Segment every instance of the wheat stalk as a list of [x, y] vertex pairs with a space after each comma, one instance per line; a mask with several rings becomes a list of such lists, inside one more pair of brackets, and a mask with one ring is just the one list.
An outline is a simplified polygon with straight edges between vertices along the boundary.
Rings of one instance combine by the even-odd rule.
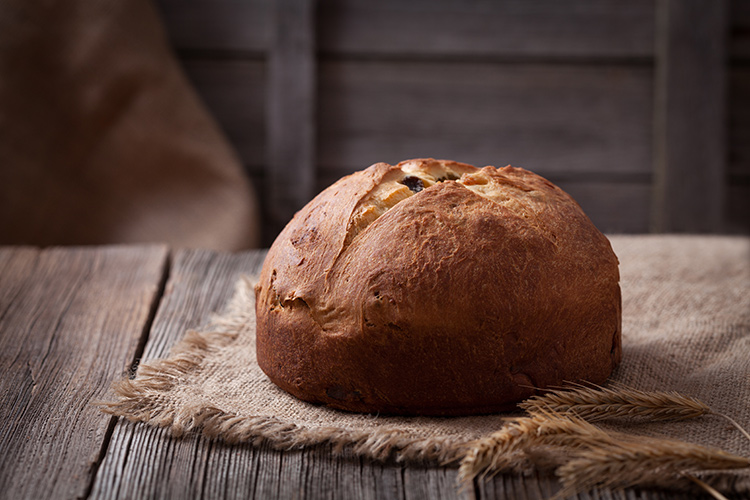
[[556, 471], [564, 485], [560, 495], [571, 494], [597, 486], [610, 487], [623, 487], [646, 484], [666, 485], [687, 476], [687, 471], [704, 470], [720, 470], [750, 467], [750, 459], [694, 444], [671, 440], [604, 431], [589, 422], [614, 417], [641, 417], [656, 421], [665, 420], [679, 420], [707, 415], [718, 415], [728, 420], [750, 439], [750, 435], [729, 417], [715, 412], [700, 400], [673, 392], [647, 392], [621, 386], [613, 389], [577, 385], [563, 389], [555, 389], [542, 396], [535, 396], [519, 405], [528, 412], [530, 416], [508, 419], [502, 430], [468, 444], [468, 451], [460, 463], [459, 479], [466, 484], [477, 477], [512, 469], [540, 450], [550, 456], [567, 453], [569, 461], [558, 467]]
[[537, 412], [543, 409], [561, 413], [574, 413], [580, 417], [590, 421], [596, 421], [614, 417], [645, 417], [651, 420], [679, 420], [693, 418], [708, 414], [714, 414], [710, 407], [696, 398], [682, 395], [676, 392], [650, 391], [643, 391], [626, 387], [619, 387], [615, 389], [593, 386], [574, 385], [560, 389], [553, 389], [543, 395], [531, 397], [518, 406], [529, 412]]
[[468, 451], [461, 461], [459, 468], [459, 480], [467, 484], [482, 473], [497, 472], [508, 469], [513, 465], [519, 454], [523, 449], [532, 445], [539, 427], [543, 419], [540, 415], [531, 417], [520, 417], [507, 421], [501, 430], [493, 433], [488, 436], [469, 443]]
[[558, 468], [556, 472], [563, 485], [561, 496], [571, 495], [594, 487], [617, 488], [650, 484], [662, 485], [678, 480], [689, 471], [708, 470], [724, 470], [750, 467], [750, 459], [703, 446], [672, 440], [642, 437], [639, 441], [630, 440], [604, 444], [577, 451], [573, 459]]
[[750, 441], [750, 434], [729, 416], [712, 410], [709, 406], [696, 398], [671, 391], [643, 391], [620, 385], [614, 388], [606, 388], [594, 385], [588, 386], [575, 384], [559, 389], [552, 389], [543, 395], [531, 397], [518, 405], [531, 414], [543, 410], [561, 413], [571, 413], [592, 422], [619, 417], [641, 417], [654, 421], [691, 419], [706, 415], [713, 415], [726, 419]]
[[459, 465], [459, 480], [466, 485], [477, 477], [482, 477], [511, 469], [519, 465], [530, 450], [543, 448], [547, 454], [567, 453], [569, 461], [556, 470], [563, 484], [562, 497], [597, 486], [610, 487], [623, 487], [653, 483], [663, 485], [679, 481], [686, 471], [705, 470], [721, 470], [750, 467], [750, 459], [694, 444], [673, 440], [640, 436], [617, 432], [607, 432], [573, 414], [559, 414], [546, 409], [539, 409], [529, 416], [509, 419], [501, 430], [469, 444], [467, 452]]
[[527, 417], [508, 419], [502, 429], [485, 437], [468, 444], [468, 451], [459, 464], [459, 479], [463, 482], [468, 482], [481, 475], [492, 474], [513, 468], [521, 462], [521, 458], [529, 449], [541, 446], [546, 446], [561, 449], [576, 449], [589, 447], [604, 443], [614, 444], [618, 438], [573, 415], [556, 414], [545, 410], [540, 411]]
[[685, 477], [696, 484], [701, 488], [712, 496], [717, 500], [727, 500], [729, 499], [714, 488], [708, 484], [694, 476], [690, 474], [684, 474], [684, 478]]

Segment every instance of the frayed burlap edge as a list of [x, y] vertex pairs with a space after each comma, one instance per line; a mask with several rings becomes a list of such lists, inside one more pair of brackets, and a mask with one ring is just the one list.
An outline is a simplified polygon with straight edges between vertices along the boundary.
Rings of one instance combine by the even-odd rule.
[[169, 429], [173, 436], [179, 437], [191, 432], [199, 432], [208, 438], [219, 439], [231, 444], [242, 443], [267, 443], [278, 449], [286, 450], [318, 445], [332, 445], [335, 454], [350, 448], [356, 455], [382, 461], [393, 458], [400, 462], [436, 462], [444, 465], [457, 463], [466, 453], [469, 441], [452, 438], [427, 438], [410, 436], [400, 429], [380, 429], [356, 430], [331, 427], [305, 427], [270, 416], [246, 416], [234, 414], [209, 405], [192, 406], [176, 408], [166, 403], [164, 395], [188, 375], [198, 372], [205, 357], [215, 348], [225, 346], [234, 341], [252, 318], [247, 312], [247, 304], [252, 302], [252, 277], [243, 277], [237, 285], [232, 299], [224, 313], [213, 317], [208, 325], [200, 331], [190, 330], [172, 349], [168, 358], [156, 360], [140, 365], [135, 379], [126, 379], [115, 383], [112, 388], [118, 400], [100, 404], [104, 412], [135, 422], [141, 422]]

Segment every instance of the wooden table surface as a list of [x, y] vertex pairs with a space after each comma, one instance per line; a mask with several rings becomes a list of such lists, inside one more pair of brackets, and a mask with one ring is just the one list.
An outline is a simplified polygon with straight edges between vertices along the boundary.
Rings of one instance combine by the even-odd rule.
[[[230, 254], [199, 250], [172, 251], [164, 246], [116, 246], [79, 248], [0, 248], [0, 498], [316, 498], [364, 499], [472, 498], [550, 498], [559, 488], [551, 477], [500, 475], [461, 490], [457, 485], [457, 469], [431, 466], [405, 466], [395, 463], [377, 463], [347, 455], [335, 457], [328, 446], [292, 451], [276, 451], [265, 445], [228, 445], [193, 435], [175, 440], [165, 430], [128, 422], [102, 414], [94, 403], [110, 397], [110, 385], [136, 368], [138, 361], [163, 357], [187, 329], [199, 327], [212, 312], [217, 312], [228, 299], [238, 276], [255, 272], [262, 265], [263, 251]], [[661, 491], [628, 490], [580, 494], [577, 498], [632, 499], [695, 498]]]

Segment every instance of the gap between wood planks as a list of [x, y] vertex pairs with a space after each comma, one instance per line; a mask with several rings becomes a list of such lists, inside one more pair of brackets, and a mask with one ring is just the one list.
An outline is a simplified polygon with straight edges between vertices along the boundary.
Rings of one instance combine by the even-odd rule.
[[[142, 329], [140, 337], [127, 372], [129, 378], [134, 378], [142, 355], [149, 338], [150, 333], [155, 317], [164, 297], [165, 288], [171, 273], [172, 259], [172, 250], [168, 250], [163, 263], [161, 276], [156, 293], [150, 307], [148, 315]], [[118, 418], [117, 416], [111, 416], [108, 422], [98, 455], [96, 459], [91, 465], [89, 473], [89, 480], [84, 493], [83, 498], [89, 498], [93, 489], [99, 469], [103, 461], [110, 444]]]

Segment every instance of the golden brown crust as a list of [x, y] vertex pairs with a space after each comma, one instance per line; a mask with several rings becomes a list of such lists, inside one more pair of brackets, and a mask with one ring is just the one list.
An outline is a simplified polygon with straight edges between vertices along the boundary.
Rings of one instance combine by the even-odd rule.
[[492, 412], [507, 409], [535, 392], [532, 387], [550, 387], [570, 380], [603, 383], [620, 360], [621, 313], [618, 264], [610, 244], [566, 193], [537, 175], [519, 168], [474, 167], [454, 162], [420, 159], [393, 166], [381, 163], [337, 181], [301, 210], [280, 234], [267, 255], [256, 291], [258, 365], [278, 386], [302, 399], [352, 411], [404, 414], [451, 415]]

